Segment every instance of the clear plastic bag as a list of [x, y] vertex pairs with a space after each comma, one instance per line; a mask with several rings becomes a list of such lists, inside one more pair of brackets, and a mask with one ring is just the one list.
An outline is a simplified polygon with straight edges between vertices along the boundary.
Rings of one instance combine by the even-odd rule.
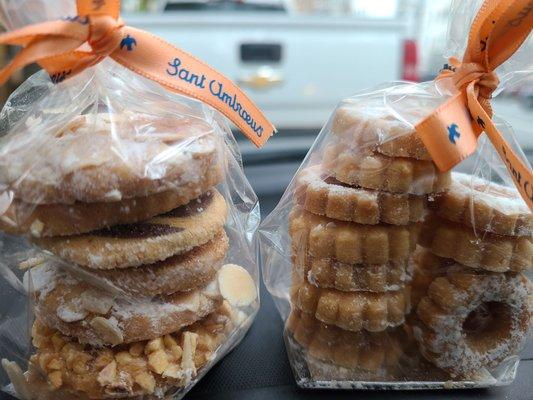
[[[525, 274], [533, 265], [533, 216], [513, 184], [502, 161], [489, 141], [482, 135], [475, 154], [451, 172], [440, 172], [414, 129], [415, 125], [450, 96], [439, 81], [422, 83], [390, 83], [358, 94], [342, 101], [333, 112], [274, 211], [262, 223], [259, 230], [264, 279], [285, 323], [286, 347], [298, 386], [309, 388], [399, 389], [485, 387], [512, 383], [516, 373], [520, 350], [528, 338], [533, 310], [532, 286]], [[451, 27], [462, 27], [465, 34], [480, 2], [454, 2]], [[508, 77], [518, 70], [531, 68], [530, 40], [502, 68]], [[508, 124], [495, 117], [496, 124], [514, 149], [527, 162]], [[457, 28], [450, 33], [456, 49], [464, 48], [467, 35], [457, 36]], [[502, 81], [500, 88], [512, 83], [512, 79]]]
[[[196, 100], [175, 94], [107, 59], [99, 65], [56, 85], [44, 71], [34, 74], [11, 95], [1, 113], [0, 166], [1, 291], [0, 347], [3, 369], [1, 380], [2, 388], [21, 399], [124, 398], [146, 399], [181, 398], [213, 365], [238, 344], [250, 326], [259, 307], [255, 234], [260, 218], [257, 198], [244, 175], [239, 152], [226, 120], [214, 109]], [[24, 19], [26, 8], [2, 1], [4, 13], [11, 21], [36, 22]], [[52, 9], [41, 2], [52, 18], [64, 10]]]

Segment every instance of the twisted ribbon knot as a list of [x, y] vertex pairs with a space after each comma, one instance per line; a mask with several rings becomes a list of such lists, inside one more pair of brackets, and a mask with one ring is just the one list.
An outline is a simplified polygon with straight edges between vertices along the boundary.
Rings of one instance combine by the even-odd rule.
[[89, 22], [89, 36], [87, 41], [91, 47], [94, 54], [104, 58], [108, 56], [118, 49], [123, 38], [123, 34], [122, 29], [125, 25], [121, 18], [115, 19], [109, 15], [97, 14], [95, 15], [88, 16]]

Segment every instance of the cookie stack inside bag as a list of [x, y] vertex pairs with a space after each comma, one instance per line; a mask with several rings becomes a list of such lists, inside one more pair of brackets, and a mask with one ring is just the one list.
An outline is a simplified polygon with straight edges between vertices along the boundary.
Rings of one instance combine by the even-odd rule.
[[289, 229], [292, 241], [293, 279], [291, 294], [292, 312], [287, 323], [287, 331], [314, 359], [358, 371], [351, 379], [391, 379], [401, 353], [398, 331], [410, 309], [410, 284], [413, 253], [417, 242], [421, 223], [427, 212], [428, 196], [444, 191], [449, 185], [450, 174], [439, 172], [413, 130], [383, 109], [381, 103], [342, 103], [334, 114], [330, 133], [322, 147], [323, 151], [321, 160], [302, 170], [296, 179], [293, 209], [290, 216]]
[[[257, 296], [255, 282], [243, 267], [224, 263], [229, 247], [229, 241], [224, 229], [228, 211], [226, 201], [214, 186], [223, 180], [222, 164], [211, 125], [194, 118], [169, 119], [133, 114], [98, 114], [77, 117], [58, 132], [54, 132], [30, 160], [25, 148], [13, 148], [12, 163], [7, 170], [12, 175], [14, 199], [2, 218], [1, 228], [7, 232], [28, 235], [44, 252], [24, 264], [31, 269], [24, 278], [31, 289], [35, 316], [32, 336], [35, 349], [25, 378], [33, 398], [163, 398], [167, 393], [189, 384], [246, 316], [239, 308], [249, 306]], [[11, 376], [17, 374], [7, 365]]]
[[424, 224], [420, 237], [420, 243], [423, 247], [417, 250], [413, 284], [416, 295], [413, 299], [417, 306], [417, 315], [414, 332], [422, 353], [427, 359], [456, 378], [482, 379], [487, 368], [495, 367], [505, 359], [516, 354], [526, 339], [531, 325], [533, 309], [533, 293], [529, 279], [522, 273], [532, 268], [533, 261], [533, 215], [516, 190], [467, 174], [453, 173], [450, 190], [434, 198], [431, 207], [433, 211]]

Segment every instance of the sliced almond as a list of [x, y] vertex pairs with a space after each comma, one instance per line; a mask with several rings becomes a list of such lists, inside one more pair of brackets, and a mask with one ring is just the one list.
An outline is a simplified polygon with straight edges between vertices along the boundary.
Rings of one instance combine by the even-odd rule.
[[152, 374], [148, 372], [143, 371], [134, 376], [134, 382], [140, 386], [143, 390], [149, 394], [151, 394], [154, 392], [156, 383], [154, 378]]
[[56, 313], [59, 318], [63, 321], [68, 323], [80, 321], [87, 317], [88, 313], [84, 310], [80, 308], [74, 304], [69, 303], [61, 305], [57, 308]]
[[40, 237], [43, 231], [45, 226], [43, 222], [38, 219], [37, 219], [33, 221], [33, 222], [30, 226], [30, 231], [32, 236], [36, 237]]
[[250, 274], [243, 267], [233, 264], [225, 264], [220, 270], [218, 274], [218, 281], [221, 293], [224, 299], [228, 301], [231, 306], [238, 307], [246, 307], [255, 301], [257, 297], [257, 289], [254, 281]]
[[31, 393], [28, 384], [24, 375], [21, 369], [17, 363], [6, 359], [2, 359], [1, 363], [3, 368], [6, 372], [13, 386], [14, 390], [18, 397], [22, 400], [31, 400]]
[[44, 255], [40, 254], [40, 255], [33, 257], [19, 263], [19, 269], [22, 270], [27, 270], [35, 267], [44, 263], [46, 259], [45, 259]]
[[96, 314], [103, 315], [107, 314], [110, 310], [114, 303], [114, 299], [94, 290], [87, 290], [81, 294], [81, 304], [84, 309], [89, 312]]
[[90, 324], [100, 335], [103, 340], [113, 345], [118, 345], [124, 342], [123, 332], [119, 329], [117, 319], [108, 319], [101, 317], [96, 317], [91, 320]]
[[193, 376], [196, 374], [196, 367], [194, 361], [194, 355], [195, 355], [198, 338], [198, 334], [190, 332], [183, 332], [183, 351], [182, 355], [181, 366], [182, 370], [187, 371], [191, 371]]
[[117, 364], [114, 360], [101, 370], [97, 378], [97, 380], [100, 384], [103, 387], [107, 386], [111, 384], [116, 380], [117, 374]]

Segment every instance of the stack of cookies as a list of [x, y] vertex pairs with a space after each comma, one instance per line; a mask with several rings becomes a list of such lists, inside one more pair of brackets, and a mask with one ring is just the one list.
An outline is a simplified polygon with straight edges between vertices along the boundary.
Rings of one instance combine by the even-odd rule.
[[400, 352], [395, 328], [403, 324], [410, 309], [411, 257], [417, 242], [421, 222], [426, 215], [428, 196], [441, 192], [449, 186], [450, 175], [439, 172], [413, 130], [385, 111], [381, 104], [344, 103], [334, 114], [330, 134], [323, 146], [321, 160], [302, 170], [296, 178], [294, 204], [290, 217], [289, 230], [292, 242], [293, 280], [291, 294], [292, 312], [287, 324], [288, 332], [313, 358], [361, 371], [357, 379], [391, 379], [391, 368], [397, 364]]
[[2, 228], [11, 233], [25, 234], [44, 251], [23, 264], [31, 270], [24, 276], [33, 295], [35, 318], [32, 335], [36, 352], [31, 358], [28, 373], [22, 379], [13, 363], [3, 362], [17, 390], [31, 392], [31, 399], [86, 398], [162, 398], [168, 393], [189, 383], [246, 316], [239, 308], [248, 306], [256, 300], [256, 285], [243, 267], [224, 263], [230, 245], [224, 229], [228, 210], [224, 197], [213, 187], [223, 180], [221, 162], [218, 158], [216, 140], [210, 125], [193, 118], [167, 119], [141, 115], [96, 114], [78, 117], [50, 137], [30, 160], [24, 148], [13, 149], [13, 161], [8, 171], [12, 176], [14, 199], [2, 218]]
[[435, 198], [431, 208], [434, 212], [429, 216], [423, 226], [419, 243], [424, 247], [417, 249], [413, 287], [413, 301], [417, 306], [414, 332], [422, 353], [427, 359], [455, 378], [479, 379], [484, 373], [486, 368], [494, 367], [508, 357], [516, 354], [527, 337], [533, 311], [533, 294], [530, 283], [523, 273], [533, 266], [533, 215], [514, 188], [505, 187], [470, 175], [453, 172], [450, 190]]

